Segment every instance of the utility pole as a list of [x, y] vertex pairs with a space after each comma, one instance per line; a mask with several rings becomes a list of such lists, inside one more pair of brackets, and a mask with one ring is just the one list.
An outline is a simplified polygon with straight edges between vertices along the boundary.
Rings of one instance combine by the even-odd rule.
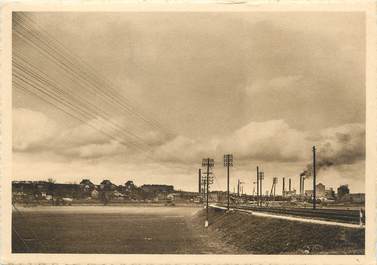
[[224, 166], [227, 167], [227, 209], [229, 212], [230, 206], [230, 195], [229, 188], [230, 182], [229, 171], [229, 167], [232, 167], [233, 165], [233, 155], [231, 154], [228, 154], [224, 155]]
[[270, 197], [274, 196], [273, 197], [274, 201], [275, 200], [276, 192], [276, 185], [278, 181], [278, 179], [279, 178], [275, 177], [273, 179], [272, 187], [271, 185]]
[[291, 178], [289, 178], [289, 192], [291, 192]]
[[202, 166], [205, 167], [206, 167], [206, 188], [207, 191], [206, 196], [206, 214], [205, 227], [208, 227], [208, 223], [209, 205], [209, 184], [211, 184], [213, 183], [213, 179], [214, 178], [210, 179], [210, 167], [211, 169], [214, 165], [214, 160], [210, 158], [206, 158], [202, 160]]
[[199, 184], [198, 182], [198, 187], [199, 197], [201, 194], [201, 169], [199, 169], [198, 172], [198, 176], [199, 180], [198, 178]]
[[285, 194], [285, 177], [283, 177], [282, 180], [283, 180], [282, 185], [282, 195], [284, 198]]
[[204, 203], [206, 197], [207, 191], [206, 189], [207, 185], [207, 181], [204, 177], [203, 182], [203, 191], [202, 198]]
[[302, 195], [302, 176], [300, 173], [300, 185], [299, 194]]
[[262, 172], [259, 172], [259, 176], [260, 186], [259, 184], [260, 188], [260, 192], [259, 192], [261, 197], [260, 198], [260, 205], [262, 206], [263, 197], [263, 193], [262, 184], [264, 177], [264, 172], [260, 171]]
[[259, 207], [259, 166], [257, 166], [257, 204]]
[[270, 193], [270, 197], [272, 197], [274, 188], [274, 178], [273, 180], [273, 184], [272, 182]]
[[240, 195], [240, 181], [238, 178], [237, 189], [237, 197], [241, 196]]
[[316, 207], [316, 149], [314, 145], [312, 150], [313, 152], [313, 208], [315, 211]]
[[206, 222], [205, 227], [208, 227], [208, 221], [209, 205], [209, 166], [207, 166], [207, 175], [206, 188], [207, 192], [206, 197]]

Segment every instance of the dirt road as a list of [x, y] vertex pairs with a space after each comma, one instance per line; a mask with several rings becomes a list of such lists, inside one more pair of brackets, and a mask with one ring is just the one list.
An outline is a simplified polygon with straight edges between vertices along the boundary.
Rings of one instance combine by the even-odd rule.
[[224, 253], [228, 250], [221, 243], [209, 238], [192, 225], [191, 218], [201, 208], [179, 207], [144, 207], [98, 206], [63, 206], [61, 207], [44, 207], [22, 208], [18, 211], [13, 210], [13, 237], [12, 246], [13, 252], [68, 253], [108, 253], [131, 254], [190, 254], [213, 253]]

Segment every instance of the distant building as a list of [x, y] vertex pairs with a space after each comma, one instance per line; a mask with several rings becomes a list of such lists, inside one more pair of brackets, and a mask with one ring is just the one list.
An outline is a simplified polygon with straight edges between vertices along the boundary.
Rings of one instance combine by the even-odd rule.
[[334, 200], [335, 198], [335, 190], [334, 192], [333, 188], [329, 188], [331, 189], [325, 190], [325, 197], [326, 199], [330, 199]]
[[100, 184], [100, 189], [103, 190], [109, 191], [110, 190], [114, 190], [118, 187], [109, 180], [103, 180]]
[[[316, 186], [316, 198], [320, 199], [321, 198], [325, 198], [329, 199], [334, 197], [334, 192], [332, 188], [326, 189], [326, 187], [324, 184], [320, 183], [319, 182]], [[305, 196], [310, 198], [313, 197], [313, 190], [305, 190]]]
[[48, 195], [48, 197], [71, 197], [78, 198], [80, 195], [80, 186], [76, 184], [62, 184], [45, 181], [12, 181], [12, 194], [16, 195], [20, 197], [19, 195], [25, 196], [29, 196], [29, 197], [37, 200], [46, 199]]
[[144, 192], [162, 193], [163, 192], [167, 193], [175, 191], [174, 190], [174, 186], [170, 185], [166, 185], [150, 184], [145, 184], [140, 187]]
[[12, 192], [15, 193], [34, 193], [32, 192], [36, 189], [36, 185], [33, 182], [29, 181], [12, 181]]
[[[210, 190], [209, 197], [209, 201], [214, 202], [220, 202], [227, 201], [227, 192], [223, 191], [213, 191], [211, 192]], [[241, 196], [243, 196], [242, 194]]]
[[350, 201], [356, 203], [365, 203], [365, 193], [351, 193], [350, 195], [349, 193], [350, 199]]
[[66, 184], [54, 183], [50, 189], [48, 193], [48, 194], [52, 194], [55, 198], [55, 196], [62, 197], [67, 197], [76, 198], [80, 197], [81, 192], [80, 191], [80, 186], [77, 184]]
[[[174, 194], [176, 200], [179, 201], [179, 200], [186, 201], [191, 201], [189, 200], [195, 201], [193, 200], [198, 199], [198, 194], [197, 192], [179, 191], [175, 191]], [[210, 195], [212, 193], [211, 191]]]
[[325, 197], [325, 185], [321, 183], [320, 183], [316, 185], [316, 196], [319, 197]]
[[84, 179], [80, 182], [80, 186], [81, 188], [84, 192], [89, 192], [89, 193], [93, 190], [95, 189], [95, 185], [88, 179]]
[[350, 193], [350, 191], [348, 185], [342, 185], [338, 187], [337, 191], [337, 195], [338, 199], [343, 199], [341, 198], [348, 194]]
[[360, 203], [365, 203], [365, 193], [349, 193], [344, 195], [339, 199], [339, 200], [343, 202]]
[[124, 186], [125, 193], [126, 192], [131, 192], [136, 190], [137, 188], [133, 181], [131, 180], [130, 180], [126, 182]]

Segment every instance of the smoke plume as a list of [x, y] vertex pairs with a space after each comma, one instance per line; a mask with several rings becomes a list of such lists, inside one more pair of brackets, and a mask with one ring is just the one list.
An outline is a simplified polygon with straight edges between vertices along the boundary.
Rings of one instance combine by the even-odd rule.
[[[365, 127], [361, 124], [348, 124], [340, 127], [324, 130], [322, 133], [322, 141], [317, 145], [316, 160], [316, 170], [318, 171], [335, 166], [348, 165], [354, 164], [365, 159]], [[312, 163], [309, 163], [306, 169], [307, 173], [305, 178], [312, 176]]]

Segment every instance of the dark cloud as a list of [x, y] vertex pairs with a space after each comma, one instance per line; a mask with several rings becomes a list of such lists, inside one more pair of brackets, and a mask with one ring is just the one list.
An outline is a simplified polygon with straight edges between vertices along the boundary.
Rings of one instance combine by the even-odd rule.
[[365, 129], [363, 125], [357, 124], [350, 124], [331, 130], [326, 133], [332, 133], [332, 135], [326, 135], [326, 140], [318, 146], [318, 168], [327, 167], [337, 165], [342, 165], [353, 164], [357, 162], [365, 159]]
[[[324, 130], [321, 135], [322, 139], [316, 146], [316, 168], [318, 171], [322, 170], [326, 170], [331, 167], [338, 167], [355, 164], [365, 160], [365, 126], [361, 124], [347, 124], [342, 126]], [[312, 162], [307, 167], [307, 171], [312, 172]]]

